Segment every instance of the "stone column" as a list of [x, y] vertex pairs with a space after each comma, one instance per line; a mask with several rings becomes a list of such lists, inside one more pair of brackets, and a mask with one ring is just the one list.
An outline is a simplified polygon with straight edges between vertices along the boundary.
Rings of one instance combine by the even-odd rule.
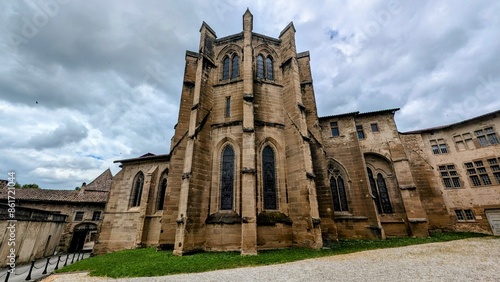
[[243, 106], [243, 125], [242, 148], [242, 185], [241, 189], [242, 205], [241, 209], [242, 225], [241, 255], [253, 255], [257, 254], [256, 244], [257, 240], [256, 211], [256, 163], [254, 117], [253, 92], [253, 63], [252, 40], [253, 17], [248, 8], [243, 17], [244, 41], [242, 72], [243, 76], [244, 101]]

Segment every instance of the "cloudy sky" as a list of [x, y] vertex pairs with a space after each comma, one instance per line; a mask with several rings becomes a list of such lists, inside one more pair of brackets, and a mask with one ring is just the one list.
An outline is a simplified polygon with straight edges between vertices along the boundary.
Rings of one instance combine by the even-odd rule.
[[500, 109], [500, 16], [500, 2], [496, 1], [344, 1], [243, 1], [227, 0], [201, 1], [117, 1], [38, 0], [28, 1], [0, 0], [0, 178], [6, 180], [8, 171], [15, 171], [19, 184], [36, 183], [44, 188], [73, 189], [84, 181], [89, 182], [109, 167], [115, 175], [119, 169], [114, 160], [139, 156], [147, 152], [167, 154], [177, 117], [184, 66], [185, 50], [198, 50], [200, 24], [205, 20], [222, 37], [241, 32], [242, 16], [248, 6], [254, 17], [254, 32], [276, 37], [291, 20], [295, 25], [298, 51], [310, 51], [315, 90], [320, 116], [356, 111], [364, 112], [398, 107], [402, 109], [395, 115], [399, 130], [407, 131], [452, 123]]

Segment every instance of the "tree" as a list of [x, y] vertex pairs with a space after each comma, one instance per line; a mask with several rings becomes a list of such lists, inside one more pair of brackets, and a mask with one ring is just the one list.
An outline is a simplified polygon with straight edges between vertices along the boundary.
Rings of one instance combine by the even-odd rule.
[[15, 182], [14, 188], [17, 189], [21, 188], [21, 185], [17, 182]]
[[22, 185], [22, 187], [20, 188], [25, 189], [42, 189], [39, 186], [39, 185], [33, 183], [31, 184], [26, 184]]

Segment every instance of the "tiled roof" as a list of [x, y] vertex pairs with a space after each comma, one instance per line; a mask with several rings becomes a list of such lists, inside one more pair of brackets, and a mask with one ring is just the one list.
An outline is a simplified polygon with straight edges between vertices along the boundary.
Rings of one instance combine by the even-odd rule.
[[[82, 190], [78, 191], [74, 190], [59, 190], [37, 189], [15, 189], [15, 197], [17, 201], [32, 201], [55, 202], [62, 202], [85, 203], [106, 203], [107, 199], [109, 193], [100, 191], [86, 191]], [[0, 192], [0, 199], [5, 200], [8, 196], [8, 190], [3, 188]]]
[[106, 170], [94, 180], [90, 183], [83, 187], [81, 188], [87, 192], [90, 191], [94, 191], [109, 192], [110, 190], [113, 177], [111, 172], [109, 168]]
[[[88, 185], [82, 187], [82, 189], [78, 191], [74, 190], [62, 190], [40, 189], [25, 189], [19, 188], [15, 190], [15, 198], [19, 201], [30, 201], [53, 202], [89, 203], [106, 203], [110, 189], [112, 180], [113, 177], [109, 168], [100, 175]], [[0, 189], [0, 199], [8, 199], [7, 189]]]

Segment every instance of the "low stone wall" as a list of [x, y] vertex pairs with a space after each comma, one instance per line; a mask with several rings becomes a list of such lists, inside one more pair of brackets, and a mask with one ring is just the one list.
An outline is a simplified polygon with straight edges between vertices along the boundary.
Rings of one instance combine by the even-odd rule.
[[24, 264], [36, 259], [44, 257], [49, 255], [53, 255], [57, 248], [63, 232], [67, 216], [40, 210], [17, 207], [10, 211], [8, 206], [4, 204], [0, 204], [0, 267], [4, 267], [11, 263], [20, 264]]

